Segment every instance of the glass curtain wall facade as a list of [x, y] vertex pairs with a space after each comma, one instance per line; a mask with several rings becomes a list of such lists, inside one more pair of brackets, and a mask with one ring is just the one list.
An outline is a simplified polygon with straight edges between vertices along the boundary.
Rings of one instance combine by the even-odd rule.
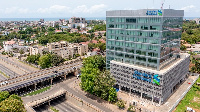
[[120, 17], [112, 16], [107, 16], [106, 19], [107, 34], [106, 57], [106, 66], [108, 70], [110, 67], [110, 61], [113, 60], [124, 63], [137, 65], [159, 70], [165, 65], [167, 65], [167, 62], [171, 59], [175, 58], [175, 54], [180, 52], [180, 44], [181, 32], [183, 17], [178, 17], [148, 16], [144, 16], [138, 17], [133, 15], [133, 17], [129, 16], [128, 17], [124, 16], [118, 16]]

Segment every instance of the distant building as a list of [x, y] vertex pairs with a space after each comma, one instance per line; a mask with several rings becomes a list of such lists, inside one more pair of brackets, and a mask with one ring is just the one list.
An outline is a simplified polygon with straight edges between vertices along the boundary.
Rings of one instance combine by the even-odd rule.
[[17, 43], [14, 41], [5, 41], [4, 40], [3, 45], [5, 52], [8, 52], [12, 50], [12, 48], [17, 48], [19, 46], [18, 43]]
[[74, 53], [77, 54], [81, 55], [82, 56], [88, 53], [88, 45], [84, 44], [81, 44], [75, 43], [70, 45], [69, 46], [69, 47], [73, 47], [74, 49]]
[[52, 49], [58, 49], [66, 47], [68, 47], [68, 42], [64, 41], [59, 42], [47, 43], [47, 47], [49, 48], [49, 51], [52, 51]]
[[94, 32], [95, 37], [99, 37], [100, 35], [100, 37], [105, 36], [103, 35], [107, 32], [105, 31], [98, 31]]
[[87, 24], [85, 20], [85, 18], [79, 17], [81, 18], [77, 17], [73, 17], [69, 19], [69, 25], [68, 23], [69, 28], [78, 28], [76, 27], [80, 26], [80, 28], [86, 28]]
[[39, 53], [39, 54], [43, 55], [43, 53], [44, 51], [53, 53], [58, 55], [62, 57], [63, 58], [69, 58], [71, 56], [72, 58], [75, 54], [84, 55], [88, 53], [88, 45], [84, 44], [77, 44], [79, 43], [69, 44], [69, 43], [65, 41], [63, 41], [59, 42], [47, 43], [47, 47], [40, 47], [40, 48], [37, 46], [30, 47], [29, 52], [30, 50], [30, 55], [35, 55]]
[[195, 24], [200, 24], [200, 18], [197, 18], [193, 20], [197, 23]]
[[39, 52], [38, 46], [32, 46], [34, 47], [29, 47], [29, 51], [30, 55], [37, 55]]

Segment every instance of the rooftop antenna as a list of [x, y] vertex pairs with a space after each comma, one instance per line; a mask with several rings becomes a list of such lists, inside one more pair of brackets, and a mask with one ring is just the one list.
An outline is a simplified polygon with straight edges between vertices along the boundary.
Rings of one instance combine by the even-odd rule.
[[161, 5], [161, 9], [163, 9], [164, 4], [165, 0], [163, 0]]
[[170, 10], [170, 6], [169, 4], [169, 8]]

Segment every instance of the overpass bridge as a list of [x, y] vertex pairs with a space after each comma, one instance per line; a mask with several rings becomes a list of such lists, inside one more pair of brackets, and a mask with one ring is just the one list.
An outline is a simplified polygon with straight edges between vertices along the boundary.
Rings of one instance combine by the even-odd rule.
[[80, 69], [82, 66], [82, 61], [81, 59], [77, 59], [68, 62], [63, 65], [55, 67], [53, 67], [41, 70], [18, 76], [11, 78], [5, 80], [0, 82], [0, 91], [7, 91], [11, 94], [15, 94], [22, 95], [22, 94], [30, 92], [39, 88], [54, 84], [62, 80], [65, 80], [67, 76], [72, 75], [77, 75], [80, 73]]

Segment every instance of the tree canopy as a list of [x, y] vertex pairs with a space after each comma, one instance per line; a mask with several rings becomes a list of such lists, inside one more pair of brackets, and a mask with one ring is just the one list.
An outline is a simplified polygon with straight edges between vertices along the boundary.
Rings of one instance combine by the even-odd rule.
[[187, 42], [191, 44], [195, 44], [196, 42], [200, 42], [200, 25], [198, 25], [194, 22], [196, 21], [184, 21], [183, 24], [182, 32], [183, 30], [181, 39], [186, 41]]
[[105, 70], [105, 64], [106, 66], [105, 57], [99, 56], [92, 56], [87, 58], [83, 60], [83, 67], [81, 70], [81, 88], [86, 91], [97, 96], [102, 98], [102, 99], [110, 101], [108, 102], [113, 102], [117, 101], [117, 95], [116, 91], [113, 87], [114, 83], [115, 85], [115, 81], [114, 79], [110, 74], [110, 72]]
[[49, 53], [47, 54], [46, 54], [40, 57], [38, 62], [40, 66], [42, 69], [51, 67], [56, 66], [57, 66], [65, 61], [61, 56], [54, 54]]
[[17, 95], [10, 95], [9, 92], [5, 91], [1, 91], [3, 92], [0, 92], [0, 112], [26, 112], [25, 107], [24, 109], [23, 101], [20, 99], [22, 98]]

